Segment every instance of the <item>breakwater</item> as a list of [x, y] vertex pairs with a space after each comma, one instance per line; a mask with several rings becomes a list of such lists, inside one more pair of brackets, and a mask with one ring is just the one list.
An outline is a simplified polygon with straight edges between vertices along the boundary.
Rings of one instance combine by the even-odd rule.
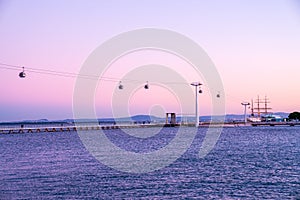
[[[0, 134], [11, 134], [32, 133], [55, 132], [63, 132], [80, 131], [103, 130], [117, 129], [136, 128], [159, 127], [187, 126], [195, 126], [191, 123], [187, 124], [166, 124], [160, 123], [158, 124], [127, 124], [95, 125], [78, 125], [80, 126], [73, 125], [51, 126], [52, 125], [42, 126], [37, 126], [25, 127], [21, 126], [5, 127], [0, 128]], [[260, 126], [300, 126], [300, 122], [257, 122], [249, 123], [245, 124], [240, 122], [218, 123], [203, 122], [199, 124], [199, 128], [218, 127], [234, 127], [251, 126], [255, 127]]]
[[300, 124], [300, 122], [254, 122], [250, 124], [253, 126], [299, 126]]
[[141, 124], [135, 125], [112, 125], [96, 126], [91, 125], [75, 126], [76, 125], [69, 126], [49, 126], [41, 127], [43, 126], [35, 127], [12, 127], [0, 128], [0, 134], [9, 134], [28, 133], [32, 133], [51, 132], [63, 132], [80, 131], [101, 130], [117, 129], [126, 128], [142, 128], [158, 126], [162, 126], [164, 125], [154, 124]]

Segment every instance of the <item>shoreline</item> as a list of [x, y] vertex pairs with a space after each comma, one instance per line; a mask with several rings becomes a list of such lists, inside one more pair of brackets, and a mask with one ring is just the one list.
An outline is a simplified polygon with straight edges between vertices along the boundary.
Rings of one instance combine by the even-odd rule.
[[[41, 123], [37, 124], [32, 123], [31, 125], [37, 125], [30, 127], [26, 127], [22, 124], [18, 127], [0, 127], [0, 134], [16, 134], [31, 133], [54, 132], [61, 132], [84, 131], [108, 130], [117, 129], [141, 128], [160, 127], [194, 127], [194, 124], [191, 123], [187, 124], [169, 124], [159, 123], [137, 124], [123, 124], [97, 125], [89, 124], [75, 125], [77, 124], [68, 125], [62, 124], [54, 126], [37, 126], [40, 125], [46, 125], [46, 123], [42, 124]], [[224, 128], [247, 127], [257, 127], [261, 126], [265, 127], [284, 126], [288, 126], [292, 127], [296, 126], [300, 126], [300, 122], [256, 122], [252, 123], [248, 122], [249, 123], [238, 122], [240, 123], [234, 122], [221, 123], [215, 122], [200, 122], [198, 128]]]

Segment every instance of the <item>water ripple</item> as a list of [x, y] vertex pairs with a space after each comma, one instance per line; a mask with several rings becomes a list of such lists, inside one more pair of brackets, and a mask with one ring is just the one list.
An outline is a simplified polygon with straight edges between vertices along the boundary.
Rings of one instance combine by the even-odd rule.
[[[184, 199], [188, 198], [205, 199], [300, 199], [300, 127], [251, 127], [249, 128], [225, 128], [215, 148], [203, 160], [197, 157], [206, 129], [199, 129], [198, 133], [190, 148], [183, 156], [166, 168], [154, 172], [143, 174], [132, 174], [120, 172], [109, 168], [100, 163], [89, 154], [83, 146], [76, 132], [66, 133], [50, 133], [28, 134], [0, 135], [0, 199], [30, 199], [34, 198], [41, 199], [88, 199], [92, 198], [111, 199]], [[124, 149], [139, 152], [153, 151], [167, 144], [174, 136], [174, 129], [169, 128], [162, 134], [147, 139], [135, 138], [123, 134], [117, 130], [107, 131], [110, 139]]]

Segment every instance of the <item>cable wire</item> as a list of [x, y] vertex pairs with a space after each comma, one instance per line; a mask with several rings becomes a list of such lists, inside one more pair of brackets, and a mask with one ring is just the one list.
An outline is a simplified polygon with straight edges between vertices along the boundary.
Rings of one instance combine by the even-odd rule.
[[[52, 75], [57, 76], [71, 78], [80, 78], [93, 80], [97, 80], [113, 82], [120, 82], [120, 78], [108, 77], [101, 77], [94, 75], [89, 75], [77, 73], [61, 71], [52, 70], [37, 68], [30, 67], [26, 67], [26, 72], [30, 72], [40, 74]], [[234, 99], [234, 101], [238, 101], [242, 102], [242, 100], [238, 98], [236, 98], [232, 96], [227, 93], [223, 94], [220, 94], [220, 92], [220, 91], [214, 88], [209, 87], [208, 85], [202, 84], [201, 87], [205, 87], [209, 90], [216, 94], [223, 95], [230, 98], [230, 99]], [[14, 65], [1, 62], [0, 64], [0, 68], [5, 69], [17, 71], [19, 70], [23, 70], [23, 66]], [[164, 84], [168, 85], [174, 84], [189, 85], [189, 83], [185, 82], [161, 82]], [[122, 79], [122, 84], [124, 81], [127, 82], [143, 83], [147, 81], [136, 80], [126, 79]]]

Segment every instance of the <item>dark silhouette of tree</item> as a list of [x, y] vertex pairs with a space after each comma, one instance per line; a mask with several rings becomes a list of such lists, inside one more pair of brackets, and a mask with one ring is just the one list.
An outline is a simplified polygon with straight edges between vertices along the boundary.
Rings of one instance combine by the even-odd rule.
[[294, 113], [290, 113], [288, 117], [290, 120], [300, 120], [300, 112], [292, 112]]

